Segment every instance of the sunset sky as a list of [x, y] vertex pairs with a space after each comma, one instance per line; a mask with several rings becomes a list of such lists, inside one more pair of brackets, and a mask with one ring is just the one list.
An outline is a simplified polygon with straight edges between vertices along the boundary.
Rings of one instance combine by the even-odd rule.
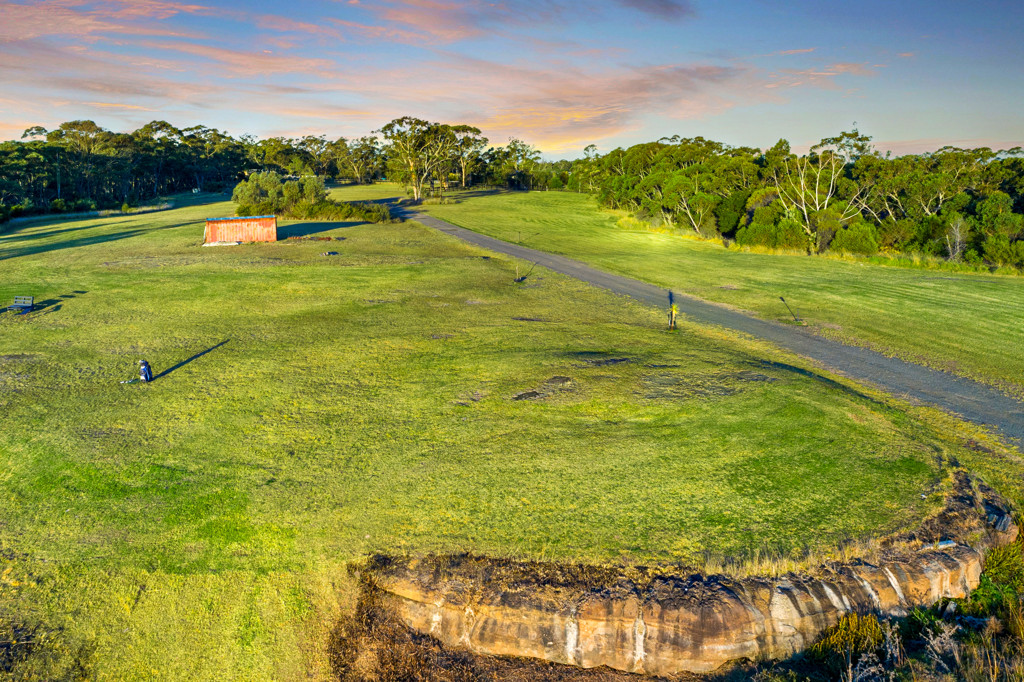
[[113, 130], [128, 131], [157, 118], [181, 127], [203, 124], [234, 134], [360, 136], [401, 115], [478, 125], [495, 145], [514, 135], [541, 148], [547, 157], [576, 156], [591, 142], [602, 151], [677, 133], [764, 148], [785, 136], [797, 149], [856, 125], [882, 148], [900, 153], [932, 150], [944, 145], [1008, 147], [1024, 145], [1024, 2], [920, 0], [839, 2], [802, 0], [610, 0], [605, 2], [436, 0], [271, 0], [171, 2], [160, 0], [0, 0], [0, 139], [17, 139], [26, 127], [87, 118]]

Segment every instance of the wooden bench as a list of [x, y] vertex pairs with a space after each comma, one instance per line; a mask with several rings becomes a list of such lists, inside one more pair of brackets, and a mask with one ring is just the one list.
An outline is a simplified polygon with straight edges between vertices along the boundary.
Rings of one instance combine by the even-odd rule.
[[22, 315], [27, 313], [34, 310], [34, 297], [30, 296], [15, 296], [13, 304], [8, 306], [8, 311], [20, 311]]

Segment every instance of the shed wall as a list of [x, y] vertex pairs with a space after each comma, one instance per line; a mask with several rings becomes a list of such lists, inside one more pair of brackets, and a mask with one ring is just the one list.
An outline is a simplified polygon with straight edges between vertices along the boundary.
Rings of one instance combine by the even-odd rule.
[[276, 216], [263, 216], [259, 217], [248, 217], [217, 219], [207, 219], [206, 224], [205, 243], [222, 242], [272, 242], [277, 241], [277, 223]]

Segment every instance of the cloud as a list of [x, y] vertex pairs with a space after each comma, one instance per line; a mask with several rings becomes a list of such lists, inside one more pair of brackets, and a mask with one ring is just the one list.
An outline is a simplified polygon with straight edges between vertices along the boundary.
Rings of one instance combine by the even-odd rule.
[[875, 146], [883, 152], [890, 151], [897, 156], [934, 152], [943, 147], [949, 146], [967, 149], [973, 149], [986, 147], [995, 150], [1005, 150], [1024, 145], [1024, 137], [1015, 139], [997, 138], [962, 138], [956, 139], [935, 137], [899, 140], [874, 141]]
[[322, 24], [298, 21], [276, 15], [261, 15], [254, 18], [254, 22], [256, 26], [262, 29], [291, 33], [302, 33], [308, 35], [316, 35], [339, 40], [345, 40], [344, 34], [336, 28]]
[[109, 1], [96, 3], [101, 6], [111, 7], [111, 15], [118, 18], [145, 18], [166, 19], [182, 13], [189, 14], [204, 14], [213, 12], [212, 8], [207, 6], [174, 2], [168, 2], [161, 0], [107, 0]]
[[814, 52], [818, 48], [805, 48], [803, 49], [795, 49], [785, 50], [773, 53], [771, 55], [785, 56], [810, 53]]
[[37, 124], [23, 120], [7, 120], [9, 121], [0, 120], [0, 140], [19, 140], [25, 130]]
[[874, 68], [882, 67], [885, 65], [874, 65], [870, 67], [863, 63], [836, 63], [828, 66], [826, 70], [832, 75], [845, 74], [860, 76], [871, 76], [875, 75]]
[[750, 85], [754, 77], [750, 69], [742, 65], [670, 64], [604, 69], [596, 67], [575, 68], [560, 64], [528, 66], [478, 59], [452, 53], [437, 61], [422, 63], [412, 68], [351, 75], [335, 83], [340, 92], [364, 93], [372, 86], [383, 118], [408, 114], [449, 122], [464, 122], [479, 126], [495, 141], [513, 135], [542, 146], [548, 152], [560, 152], [636, 129], [647, 117], [665, 116], [675, 119], [696, 118], [737, 105], [752, 97], [765, 97]]
[[421, 43], [430, 41], [429, 36], [419, 32], [405, 30], [392, 27], [371, 25], [330, 17], [327, 20], [338, 26], [347, 29], [350, 33], [370, 40], [377, 41], [386, 39], [393, 42], [404, 43]]
[[146, 48], [178, 52], [220, 63], [233, 75], [250, 76], [267, 76], [275, 74], [298, 73], [313, 75], [326, 69], [333, 63], [325, 59], [276, 54], [266, 49], [258, 52], [248, 50], [239, 50], [181, 41], [176, 42], [143, 42], [138, 44]]
[[0, 82], [11, 85], [18, 85], [24, 98], [30, 101], [41, 93], [59, 93], [64, 99], [97, 101], [96, 95], [102, 95], [104, 100], [108, 98], [135, 100], [132, 104], [139, 104], [138, 99], [171, 102], [189, 99], [208, 92], [209, 88], [195, 82], [179, 82], [160, 77], [140, 67], [131, 66], [137, 57], [107, 53], [80, 46], [55, 46], [43, 40], [33, 40], [10, 45], [0, 53]]
[[880, 68], [884, 65], [875, 65], [870, 67], [864, 63], [843, 62], [830, 64], [822, 67], [797, 70], [793, 69], [785, 69], [773, 74], [764, 87], [771, 89], [810, 86], [820, 87], [828, 89], [835, 89], [839, 87], [835, 81], [836, 77], [845, 75], [849, 76], [868, 77], [876, 75], [875, 68]]
[[116, 2], [87, 3], [82, 0], [46, 0], [26, 3], [0, 0], [0, 16], [4, 17], [0, 25], [0, 41], [5, 43], [28, 40], [46, 36], [71, 36], [86, 37], [110, 34], [153, 35], [179, 36], [184, 34], [180, 31], [139, 22], [138, 20], [163, 20], [181, 13], [193, 13], [206, 12], [207, 8], [200, 6], [150, 0], [123, 0]]
[[103, 109], [120, 109], [146, 111], [155, 111], [155, 109], [143, 107], [138, 105], [134, 105], [118, 103], [96, 102], [84, 102], [85, 105]]
[[[519, 29], [541, 26], [559, 26], [578, 19], [580, 11], [579, 4], [565, 0], [549, 0], [539, 3], [532, 0], [507, 0], [500, 2], [485, 0], [381, 0], [371, 4], [354, 3], [358, 7], [370, 13], [380, 24], [366, 24], [346, 19], [328, 18], [337, 23], [361, 30], [369, 37], [382, 36], [405, 43], [425, 42], [446, 44], [496, 34], [506, 35]], [[674, 20], [696, 16], [690, 0], [615, 0], [616, 4], [627, 9], [663, 19]], [[608, 6], [592, 2], [585, 10], [590, 18], [609, 17]]]
[[618, 0], [619, 4], [629, 8], [650, 14], [665, 19], [676, 19], [693, 17], [697, 14], [690, 2], [678, 0]]
[[[837, 87], [834, 82], [874, 74], [869, 63], [843, 62], [810, 69], [765, 72], [724, 53], [681, 59], [665, 56], [662, 63], [641, 62], [640, 53], [568, 29], [611, 18], [620, 23], [633, 12], [644, 21], [686, 21], [695, 14], [690, 0], [616, 0], [588, 5], [585, 15], [570, 0], [378, 0], [358, 3], [336, 0], [332, 16], [315, 16], [322, 7], [299, 3], [285, 16], [204, 5], [201, 0], [177, 2], [158, 0], [1, 0], [0, 82], [31, 102], [62, 100], [64, 105], [36, 111], [8, 107], [9, 119], [40, 117], [41, 124], [55, 125], [54, 115], [77, 118], [97, 110], [125, 123], [153, 110], [169, 120], [175, 115], [254, 132], [316, 129], [327, 134], [363, 134], [394, 117], [408, 114], [448, 122], [465, 122], [480, 126], [496, 143], [514, 134], [555, 153], [573, 151], [589, 143], [629, 135], [657, 121], [668, 127], [762, 101], [781, 101], [780, 87]], [[471, 39], [488, 42], [491, 58], [468, 57], [485, 53], [477, 42], [444, 51], [437, 46]], [[809, 54], [816, 48], [785, 49], [777, 55]], [[570, 32], [581, 42], [572, 44], [561, 36]]]

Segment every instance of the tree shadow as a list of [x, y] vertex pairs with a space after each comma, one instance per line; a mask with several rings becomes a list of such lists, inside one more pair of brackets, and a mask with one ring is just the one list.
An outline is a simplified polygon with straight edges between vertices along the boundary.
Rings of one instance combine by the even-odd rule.
[[[134, 237], [153, 232], [197, 224], [193, 221], [176, 224], [149, 228], [140, 228], [116, 232], [107, 232], [102, 234], [39, 245], [22, 247], [0, 248], [0, 261], [66, 249], [75, 248], [117, 241]], [[21, 240], [32, 242], [44, 237], [36, 235], [22, 235]], [[51, 236], [55, 233], [59, 234], [65, 231], [51, 231], [46, 235]], [[102, 229], [102, 226], [94, 226], [90, 229]], [[71, 228], [74, 230], [86, 228]]]
[[453, 196], [457, 198], [474, 198], [479, 197], [513, 193], [513, 190], [505, 188], [483, 187], [485, 188], [478, 188], [456, 189], [450, 192], [449, 196]]
[[833, 388], [852, 396], [866, 400], [877, 405], [884, 404], [870, 396], [823, 375], [810, 370], [779, 362], [767, 360], [759, 360], [755, 363], [748, 363], [763, 368], [770, 368], [789, 372], [813, 379]]
[[230, 339], [225, 339], [225, 340], [188, 358], [154, 376], [154, 380], [164, 377], [197, 359], [207, 354], [228, 343]]
[[279, 240], [294, 237], [303, 237], [318, 234], [332, 230], [350, 228], [365, 223], [362, 221], [347, 221], [343, 222], [311, 222], [301, 223], [283, 226], [279, 226], [277, 232]]
[[30, 225], [22, 226], [0, 235], [0, 244], [10, 241], [25, 241], [43, 239], [67, 234], [67, 233], [100, 228], [96, 224], [70, 227], [72, 221], [68, 221], [69, 226], [61, 228], [57, 227], [48, 230], [27, 234], [23, 234], [27, 231], [30, 231], [33, 226]]

